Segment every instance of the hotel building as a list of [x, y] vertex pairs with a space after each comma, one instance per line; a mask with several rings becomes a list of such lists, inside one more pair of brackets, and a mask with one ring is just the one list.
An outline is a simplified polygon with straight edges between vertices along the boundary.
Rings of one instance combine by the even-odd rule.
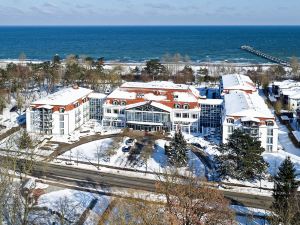
[[27, 131], [30, 132], [42, 134], [65, 135], [72, 133], [76, 129], [90, 119], [90, 115], [89, 96], [93, 91], [89, 89], [74, 86], [58, 91], [32, 103], [26, 111], [26, 117]]
[[224, 110], [222, 121], [222, 142], [226, 143], [228, 138], [232, 133], [234, 129], [239, 129], [253, 137], [257, 138], [261, 141], [261, 145], [269, 152], [277, 151], [278, 143], [278, 127], [275, 122], [275, 118], [265, 103], [263, 99], [256, 93], [251, 94], [240, 91], [233, 91], [224, 96], [225, 105]]
[[175, 84], [171, 82], [157, 81], [147, 83], [137, 82], [129, 82], [124, 84], [108, 95], [103, 106], [103, 126], [118, 127], [122, 128], [125, 127], [132, 128], [137, 130], [154, 131], [172, 131], [180, 128], [184, 132], [190, 133], [193, 132], [199, 132], [199, 128], [200, 108], [199, 104], [200, 96], [198, 91], [192, 86], [180, 84]]

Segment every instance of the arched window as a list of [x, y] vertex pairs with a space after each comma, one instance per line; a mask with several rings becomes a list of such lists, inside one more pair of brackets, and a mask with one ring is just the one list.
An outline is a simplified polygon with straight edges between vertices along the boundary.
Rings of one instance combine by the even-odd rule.
[[115, 105], [119, 105], [119, 101], [117, 100], [113, 100], [112, 104]]
[[229, 123], [233, 124], [234, 123], [234, 119], [230, 118], [227, 118], [227, 123]]
[[184, 104], [183, 107], [185, 109], [189, 109], [189, 105], [188, 104]]
[[174, 104], [174, 108], [178, 109], [182, 107], [181, 106], [180, 104]]
[[126, 105], [126, 101], [121, 101], [121, 105], [124, 106]]

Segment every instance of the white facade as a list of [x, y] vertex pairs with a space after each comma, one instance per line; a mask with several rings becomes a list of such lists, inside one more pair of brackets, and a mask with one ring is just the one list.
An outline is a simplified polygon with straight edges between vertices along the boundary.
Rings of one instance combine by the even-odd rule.
[[224, 112], [222, 120], [222, 142], [226, 143], [228, 138], [232, 133], [234, 129], [240, 129], [246, 133], [253, 137], [257, 137], [261, 142], [261, 146], [267, 150], [265, 151], [272, 152], [277, 151], [278, 147], [278, 127], [275, 121], [275, 117], [268, 108], [263, 99], [256, 93], [252, 94], [248, 94], [242, 91], [236, 91], [229, 94], [225, 95], [225, 103]]
[[43, 99], [33, 102], [30, 107], [26, 111], [26, 128], [28, 132], [43, 134], [56, 135], [67, 135], [71, 133], [82, 125], [89, 120], [90, 113], [89, 110], [89, 100], [88, 95], [93, 91], [89, 89], [76, 87], [77, 88], [67, 88], [50, 95]]
[[190, 133], [193, 132], [199, 132], [199, 121], [200, 115], [199, 98], [200, 100], [199, 92], [192, 86], [181, 84], [175, 84], [171, 82], [156, 82], [143, 83], [141, 82], [129, 82], [124, 84], [109, 95], [103, 107], [103, 126], [120, 127], [127, 127], [139, 130], [154, 131], [161, 131], [159, 130], [170, 131], [180, 129], [184, 132]]

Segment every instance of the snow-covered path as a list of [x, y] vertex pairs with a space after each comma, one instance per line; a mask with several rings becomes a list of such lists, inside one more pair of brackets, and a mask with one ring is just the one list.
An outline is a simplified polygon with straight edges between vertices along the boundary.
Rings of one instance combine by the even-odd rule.
[[286, 126], [282, 124], [276, 118], [276, 122], [279, 128], [279, 135], [278, 133], [279, 138], [279, 142], [282, 146], [286, 152], [293, 154], [300, 157], [300, 148], [297, 148], [290, 139], [288, 134], [289, 132], [289, 131]]

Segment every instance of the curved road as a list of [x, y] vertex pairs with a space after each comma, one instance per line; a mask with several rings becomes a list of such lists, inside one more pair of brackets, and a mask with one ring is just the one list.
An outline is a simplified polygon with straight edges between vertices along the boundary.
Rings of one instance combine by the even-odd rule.
[[[78, 185], [82, 185], [82, 183], [88, 183], [101, 185], [113, 187], [118, 187], [135, 189], [148, 191], [152, 192], [156, 192], [156, 186], [155, 188], [156, 181], [154, 180], [144, 178], [129, 176], [119, 174], [109, 173], [98, 171], [79, 168], [42, 162], [37, 162], [33, 169], [32, 175], [39, 177], [46, 177], [59, 182], [66, 182], [66, 180], [77, 180], [73, 181]], [[269, 209], [272, 202], [272, 197], [236, 192], [231, 191], [227, 190], [223, 190], [225, 197], [229, 199], [236, 204], [240, 204], [245, 206], [258, 208], [265, 209]]]

